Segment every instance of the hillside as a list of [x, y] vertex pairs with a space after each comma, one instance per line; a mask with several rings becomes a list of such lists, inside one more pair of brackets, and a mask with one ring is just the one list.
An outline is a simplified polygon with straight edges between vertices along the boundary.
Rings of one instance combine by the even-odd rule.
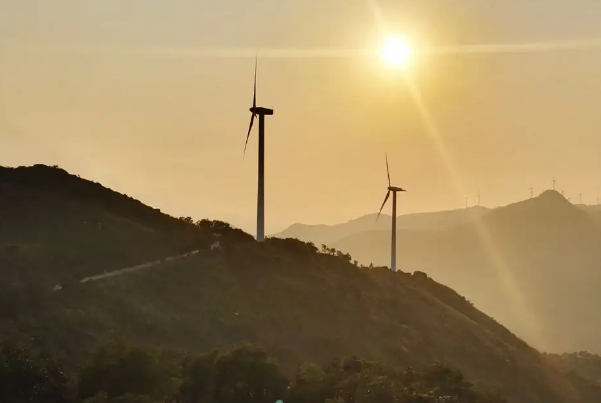
[[31, 338], [34, 347], [47, 346], [60, 357], [85, 357], [102, 335], [112, 331], [137, 342], [193, 351], [204, 351], [217, 347], [226, 348], [245, 340], [263, 346], [280, 361], [288, 372], [302, 361], [322, 362], [332, 357], [353, 354], [403, 365], [422, 366], [436, 360], [447, 361], [459, 367], [477, 386], [496, 389], [515, 402], [543, 402], [590, 401], [579, 395], [596, 392], [583, 389], [584, 381], [561, 372], [537, 352], [474, 307], [453, 291], [421, 275], [395, 274], [383, 269], [359, 269], [343, 258], [320, 254], [309, 245], [290, 240], [271, 239], [264, 244], [247, 243], [173, 263], [168, 270], [156, 270], [24, 298], [2, 318], [2, 333], [18, 339]]
[[[333, 244], [345, 238], [368, 231], [387, 230], [391, 227], [391, 216], [383, 213], [376, 222], [377, 213], [365, 215], [345, 223], [333, 225], [310, 225], [297, 223], [290, 226], [283, 231], [271, 236], [282, 238], [294, 238], [319, 245], [324, 244]], [[483, 216], [491, 210], [485, 207], [478, 206], [465, 209], [425, 213], [420, 213], [397, 216], [397, 228], [408, 230], [443, 230], [453, 226], [465, 223]]]
[[[95, 282], [71, 285], [55, 292], [42, 287], [34, 291], [6, 286], [0, 300], [0, 335], [27, 343], [34, 350], [48, 350], [52, 355], [66, 360], [71, 371], [81, 368], [98, 342], [107, 334], [116, 333], [136, 344], [159, 346], [179, 351], [204, 352], [217, 347], [227, 349], [240, 342], [254, 342], [278, 359], [289, 376], [299, 363], [310, 361], [324, 363], [336, 356], [355, 355], [396, 365], [420, 367], [439, 360], [457, 366], [477, 388], [497, 390], [511, 402], [522, 403], [595, 403], [601, 400], [601, 390], [548, 357], [539, 353], [452, 290], [419, 273], [393, 273], [383, 268], [359, 267], [351, 263], [350, 257], [331, 249], [318, 250], [315, 246], [290, 239], [269, 239], [264, 243], [250, 242], [250, 236], [223, 223], [204, 221], [197, 226], [175, 220], [126, 197], [61, 172], [53, 172], [71, 184], [61, 191], [38, 183], [44, 181], [12, 182], [3, 192], [17, 206], [16, 195], [40, 195], [27, 202], [22, 199], [22, 229], [17, 232], [23, 244], [36, 242], [38, 250], [50, 251], [60, 258], [66, 253], [84, 263], [91, 258], [113, 259], [93, 249], [89, 256], [77, 251], [87, 238], [88, 229], [76, 221], [95, 211], [101, 217], [116, 215], [129, 232], [145, 223], [155, 236], [168, 238], [170, 231], [219, 232], [223, 247], [214, 250], [204, 247], [200, 254], [152, 269]], [[20, 249], [10, 257], [15, 265], [28, 270], [30, 284], [36, 284], [36, 270], [43, 270], [39, 255], [30, 255], [31, 249]], [[80, 275], [81, 268], [49, 264], [42, 276], [44, 284], [49, 277]], [[140, 241], [131, 234], [112, 243], [109, 237], [103, 241], [121, 254], [136, 248]], [[91, 185], [98, 192], [95, 197], [85, 198], [77, 190]], [[27, 219], [34, 209], [39, 209], [40, 230]], [[61, 216], [52, 213], [59, 203], [53, 197], [66, 204]], [[14, 235], [4, 229], [3, 238], [14, 244]], [[16, 229], [20, 227], [18, 217], [11, 224]], [[54, 208], [43, 206], [49, 198]], [[151, 245], [152, 237], [142, 238]], [[94, 269], [91, 262], [86, 271]], [[112, 204], [106, 200], [121, 200]]]
[[566, 353], [559, 355], [548, 354], [547, 357], [555, 361], [555, 363], [580, 376], [591, 381], [597, 385], [601, 386], [601, 356], [592, 354], [585, 351], [581, 351], [576, 353]]
[[[424, 271], [438, 280], [454, 288], [527, 340], [542, 349], [559, 352], [585, 350], [600, 351], [601, 320], [596, 309], [600, 301], [597, 291], [601, 285], [601, 249], [597, 248], [601, 241], [601, 228], [593, 216], [571, 204], [557, 192], [547, 191], [536, 198], [496, 209], [475, 221], [437, 232], [427, 231], [417, 232], [399, 231], [398, 236], [399, 269], [407, 271]], [[389, 231], [362, 233], [337, 242], [333, 246], [350, 254], [362, 263], [389, 264]]]
[[161, 258], [188, 251], [196, 246], [210, 242], [211, 234], [191, 224], [164, 214], [130, 197], [105, 188], [100, 184], [82, 179], [57, 167], [37, 165], [32, 167], [6, 168], [0, 166], [0, 265], [3, 275], [0, 279], [0, 287], [19, 288], [37, 286], [48, 288], [55, 284], [79, 280], [85, 276]]

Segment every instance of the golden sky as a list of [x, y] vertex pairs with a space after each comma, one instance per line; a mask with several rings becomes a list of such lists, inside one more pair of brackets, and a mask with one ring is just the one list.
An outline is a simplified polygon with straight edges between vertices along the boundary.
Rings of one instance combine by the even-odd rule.
[[[121, 0], [0, 0], [0, 165], [54, 164], [128, 194], [172, 214], [223, 219], [254, 233], [256, 202], [256, 130], [252, 135], [245, 161], [242, 156], [252, 97], [253, 49], [311, 49], [326, 52], [338, 49], [377, 48], [386, 35], [404, 32], [418, 48], [473, 44], [554, 41], [601, 38], [601, 4], [588, 0], [565, 1], [471, 0], [405, 2], [372, 0], [287, 1]], [[268, 118], [266, 141], [266, 232], [277, 232], [293, 222], [336, 223], [378, 210], [386, 188], [384, 153], [388, 151], [393, 184], [410, 190], [399, 199], [399, 214], [462, 207], [466, 196], [474, 203], [479, 190], [484, 205], [495, 206], [528, 197], [532, 182], [537, 192], [550, 187], [553, 176], [574, 202], [582, 191], [584, 202], [593, 203], [601, 193], [601, 117], [601, 51], [597, 49], [536, 53], [424, 56], [415, 59], [409, 69], [438, 131], [434, 137], [399, 71], [391, 69], [375, 57], [264, 57], [259, 60], [258, 104], [275, 109], [275, 115]], [[205, 49], [249, 49], [251, 57], [219, 57], [202, 54]]]

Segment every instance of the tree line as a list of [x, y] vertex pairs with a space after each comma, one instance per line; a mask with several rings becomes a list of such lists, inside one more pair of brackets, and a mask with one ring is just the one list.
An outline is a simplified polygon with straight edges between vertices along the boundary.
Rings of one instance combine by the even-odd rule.
[[363, 360], [357, 357], [335, 358], [323, 365], [309, 363], [301, 365], [290, 380], [276, 362], [263, 350], [251, 344], [245, 344], [228, 351], [215, 350], [198, 356], [186, 355], [148, 347], [130, 346], [116, 339], [109, 339], [101, 343], [84, 366], [79, 371], [66, 371], [61, 364], [43, 353], [35, 354], [28, 349], [12, 341], [3, 342], [0, 352], [0, 401], [15, 403], [274, 403], [278, 400], [288, 403], [499, 403], [506, 401], [498, 396], [477, 392], [458, 370], [439, 363], [435, 363], [419, 370], [408, 368], [397, 368], [380, 363]]

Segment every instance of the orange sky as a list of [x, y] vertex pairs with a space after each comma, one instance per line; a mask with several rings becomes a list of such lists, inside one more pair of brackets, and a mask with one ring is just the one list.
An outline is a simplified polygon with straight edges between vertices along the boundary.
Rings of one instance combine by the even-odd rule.
[[[320, 49], [377, 47], [386, 31], [408, 33], [420, 47], [468, 43], [551, 41], [601, 37], [601, 5], [590, 1], [545, 2], [457, 0], [451, 9], [448, 1], [424, 1], [407, 7], [392, 1], [355, 0], [320, 2], [264, 0], [258, 3], [238, 0], [211, 2], [184, 0], [166, 2], [145, 0], [86, 2], [71, 0], [6, 0], [0, 4], [0, 165], [56, 164], [174, 214], [224, 219], [254, 233], [256, 193], [256, 131], [252, 136], [245, 162], [242, 155], [252, 96], [252, 58], [199, 57], [192, 52], [205, 48]], [[528, 197], [531, 182], [539, 192], [550, 186], [554, 174], [561, 189], [576, 202], [580, 191], [590, 204], [601, 194], [600, 160], [601, 49], [541, 54], [453, 55], [418, 59], [410, 69], [439, 131], [439, 140], [433, 138], [399, 72], [390, 70], [376, 58], [267, 58], [259, 60], [259, 104], [276, 109], [267, 122], [266, 209], [267, 233], [275, 232], [294, 222], [335, 223], [378, 210], [386, 185], [384, 151], [389, 153], [393, 183], [410, 190], [399, 199], [399, 213], [463, 207], [466, 194], [473, 201], [480, 190], [483, 204], [493, 206]]]

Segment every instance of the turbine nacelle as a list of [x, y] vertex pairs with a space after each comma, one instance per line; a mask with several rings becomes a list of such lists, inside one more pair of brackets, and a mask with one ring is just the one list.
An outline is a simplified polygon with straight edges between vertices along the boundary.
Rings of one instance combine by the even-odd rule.
[[249, 109], [251, 113], [255, 114], [256, 115], [260, 115], [269, 116], [274, 114], [274, 110], [272, 109], [261, 107], [256, 107], [254, 106]]
[[395, 187], [389, 186], [388, 189], [389, 191], [398, 192], [405, 192], [406, 190], [399, 187]]

